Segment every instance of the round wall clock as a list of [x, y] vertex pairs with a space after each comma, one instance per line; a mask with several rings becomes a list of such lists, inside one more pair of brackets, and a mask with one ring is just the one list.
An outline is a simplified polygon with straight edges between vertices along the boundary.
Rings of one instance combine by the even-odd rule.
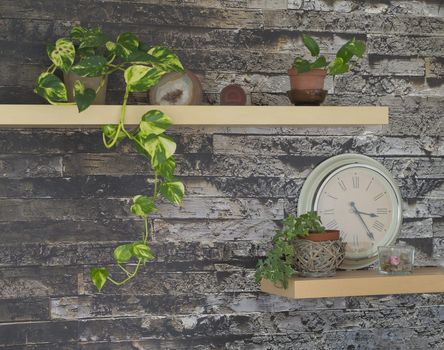
[[391, 245], [395, 240], [400, 230], [402, 219], [402, 200], [399, 189], [391, 175], [383, 165], [371, 158], [356, 154], [345, 154], [332, 157], [318, 165], [310, 174], [305, 182], [300, 195], [298, 205], [298, 215], [313, 210], [317, 211], [321, 218], [322, 222], [327, 229], [339, 229], [341, 233], [341, 238], [347, 243], [345, 259], [340, 268], [347, 269], [355, 269], [365, 267], [377, 261], [377, 247]]

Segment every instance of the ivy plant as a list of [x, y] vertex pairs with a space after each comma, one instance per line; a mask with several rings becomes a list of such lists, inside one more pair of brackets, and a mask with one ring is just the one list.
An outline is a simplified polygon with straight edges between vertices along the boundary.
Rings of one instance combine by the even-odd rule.
[[298, 73], [304, 73], [318, 68], [326, 70], [329, 75], [338, 75], [346, 73], [350, 70], [350, 62], [354, 57], [358, 58], [362, 58], [366, 48], [365, 43], [354, 38], [345, 43], [338, 51], [334, 60], [328, 62], [325, 56], [321, 55], [319, 46], [315, 39], [306, 34], [302, 35], [304, 45], [309, 51], [313, 59], [311, 62], [298, 56], [295, 59], [292, 66]]
[[264, 278], [267, 279], [276, 285], [284, 288], [288, 288], [288, 282], [290, 278], [295, 272], [293, 268], [293, 260], [295, 253], [293, 241], [301, 237], [305, 237], [312, 233], [320, 233], [325, 232], [325, 227], [322, 226], [320, 218], [316, 212], [311, 211], [297, 217], [291, 214], [283, 220], [283, 226], [281, 230], [278, 230], [272, 240], [272, 247], [264, 259], [258, 262], [255, 276], [258, 283]]
[[[160, 110], [149, 110], [142, 116], [138, 127], [129, 131], [125, 126], [126, 109], [129, 93], [134, 92], [146, 92], [157, 83], [166, 72], [183, 72], [183, 67], [178, 57], [164, 47], [149, 47], [144, 44], [132, 33], [122, 33], [113, 42], [98, 28], [73, 27], [69, 38], [61, 38], [47, 48], [48, 56], [52, 63], [47, 70], [40, 74], [34, 91], [53, 105], [77, 105], [79, 112], [87, 109], [94, 100], [98, 91], [102, 88], [106, 76], [115, 73], [122, 73], [126, 82], [119, 123], [102, 126], [102, 137], [105, 147], [109, 149], [126, 139], [132, 143], [137, 151], [149, 160], [153, 175], [151, 192], [134, 196], [130, 209], [133, 214], [141, 218], [144, 223], [144, 229], [138, 241], [117, 246], [114, 250], [113, 256], [123, 275], [119, 280], [110, 276], [108, 269], [104, 267], [91, 268], [90, 277], [99, 292], [107, 281], [119, 286], [134, 278], [140, 270], [141, 266], [155, 258], [148, 242], [154, 233], [149, 216], [157, 211], [156, 201], [161, 197], [176, 205], [181, 203], [185, 191], [184, 186], [174, 175], [176, 164], [174, 156], [176, 144], [172, 138], [165, 134], [171, 124], [171, 119]], [[79, 79], [74, 85], [75, 102], [67, 102], [67, 90], [61, 79], [55, 74], [57, 70], [66, 73], [73, 72], [83, 77], [102, 77], [101, 82], [96, 90], [85, 87]]]

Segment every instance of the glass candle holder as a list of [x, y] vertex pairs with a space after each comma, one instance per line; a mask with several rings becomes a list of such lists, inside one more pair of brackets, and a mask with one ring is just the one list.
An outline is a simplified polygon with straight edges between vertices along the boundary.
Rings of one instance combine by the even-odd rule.
[[413, 271], [414, 261], [414, 249], [415, 248], [401, 245], [396, 246], [382, 247], [378, 247], [379, 265], [379, 272], [385, 274], [408, 274]]

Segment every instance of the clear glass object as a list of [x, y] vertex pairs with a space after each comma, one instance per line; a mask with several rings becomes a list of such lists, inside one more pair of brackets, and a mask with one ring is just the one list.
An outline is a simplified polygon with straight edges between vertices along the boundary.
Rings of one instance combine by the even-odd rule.
[[400, 244], [400, 245], [391, 246], [383, 247], [384, 246], [378, 247], [379, 265], [379, 272], [383, 274], [409, 274], [413, 271], [414, 263], [414, 248]]

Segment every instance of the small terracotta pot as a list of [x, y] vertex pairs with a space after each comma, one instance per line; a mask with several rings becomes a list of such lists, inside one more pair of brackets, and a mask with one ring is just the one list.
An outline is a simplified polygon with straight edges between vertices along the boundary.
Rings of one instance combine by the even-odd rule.
[[319, 233], [310, 233], [308, 236], [304, 237], [300, 237], [300, 239], [304, 239], [316, 242], [326, 241], [330, 241], [339, 240], [340, 236], [340, 231], [338, 230], [326, 230], [325, 232]]
[[323, 69], [314, 69], [308, 72], [302, 73], [298, 73], [294, 68], [288, 69], [288, 73], [290, 80], [291, 90], [323, 90], [324, 86], [324, 82], [326, 75], [326, 71]]
[[[74, 97], [73, 90], [75, 82], [79, 80], [83, 83], [86, 88], [91, 88], [96, 90], [100, 83], [103, 77], [83, 77], [71, 72], [64, 74], [64, 82], [67, 88], [68, 100], [70, 102], [74, 102]], [[106, 76], [105, 81], [102, 87], [99, 91], [93, 103], [91, 104], [98, 105], [105, 105], [108, 76]]]

